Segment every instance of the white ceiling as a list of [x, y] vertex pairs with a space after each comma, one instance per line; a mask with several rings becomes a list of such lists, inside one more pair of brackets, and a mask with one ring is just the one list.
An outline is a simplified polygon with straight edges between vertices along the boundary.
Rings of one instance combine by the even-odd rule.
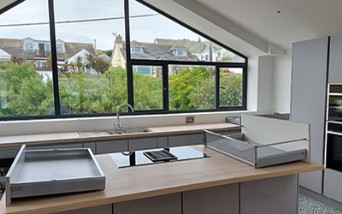
[[293, 42], [342, 33], [342, 0], [330, 0], [326, 1], [318, 0], [259, 0], [255, 1], [251, 0], [193, 0], [201, 5], [206, 7], [220, 15], [229, 21], [234, 23], [247, 31], [268, 42], [273, 43], [287, 50], [290, 50]]

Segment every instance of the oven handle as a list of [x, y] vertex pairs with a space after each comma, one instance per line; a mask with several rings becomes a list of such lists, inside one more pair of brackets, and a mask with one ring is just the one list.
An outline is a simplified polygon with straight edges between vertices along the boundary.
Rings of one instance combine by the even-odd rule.
[[341, 132], [327, 131], [327, 134], [338, 135], [338, 136], [342, 136], [342, 132]]

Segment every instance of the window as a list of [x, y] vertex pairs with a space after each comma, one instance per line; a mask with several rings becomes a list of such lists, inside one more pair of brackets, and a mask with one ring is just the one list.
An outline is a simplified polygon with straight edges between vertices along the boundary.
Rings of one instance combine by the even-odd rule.
[[57, 44], [56, 47], [58, 53], [63, 53], [64, 51], [64, 45], [62, 44]]
[[25, 50], [25, 51], [29, 52], [33, 52], [34, 50], [33, 43], [26, 43]]
[[[154, 8], [144, 1], [140, 0], [99, 0], [95, 2], [91, 0], [56, 0], [52, 1], [40, 0], [27, 0], [0, 15], [0, 22], [9, 25], [0, 29], [0, 49], [8, 54], [7, 60], [0, 59], [0, 119], [68, 117], [111, 115], [115, 114], [118, 104], [131, 103], [135, 109], [135, 114], [195, 112], [246, 109], [246, 90], [247, 58], [239, 53], [161, 11]], [[49, 23], [49, 15], [54, 13], [55, 23]], [[55, 7], [48, 7], [48, 2], [53, 2]]]
[[[127, 87], [127, 77], [125, 55], [122, 54], [125, 46], [122, 41], [125, 37], [124, 22], [124, 18], [117, 18], [124, 16], [124, 0], [99, 0], [95, 3], [91, 0], [59, 0], [55, 1], [55, 19], [57, 23], [62, 22], [61, 24], [56, 24], [57, 52], [62, 54], [57, 54], [57, 59], [60, 72], [58, 73], [59, 87], [60, 111], [61, 115], [75, 115], [104, 114], [116, 112], [116, 108], [119, 104], [128, 102]], [[111, 61], [112, 54], [115, 60]]]
[[174, 54], [177, 56], [186, 56], [187, 54], [186, 50], [179, 49], [175, 49], [177, 50], [174, 50]]
[[26, 117], [30, 118], [43, 117], [47, 117], [51, 115], [55, 115], [54, 104], [53, 85], [53, 81], [52, 77], [44, 80], [44, 75], [40, 72], [41, 68], [46, 66], [46, 62], [49, 58], [45, 56], [38, 56], [35, 52], [35, 45], [39, 44], [34, 42], [43, 38], [48, 43], [50, 42], [49, 37], [50, 32], [49, 25], [24, 25], [28, 23], [34, 23], [49, 22], [48, 5], [46, 0], [26, 0], [10, 10], [0, 15], [0, 23], [5, 24], [19, 24], [8, 27], [2, 27], [0, 33], [0, 49], [11, 55], [12, 59], [10, 58], [0, 63], [0, 119], [13, 118], [14, 119]]
[[142, 47], [131, 47], [131, 53], [134, 54], [143, 54], [144, 52]]

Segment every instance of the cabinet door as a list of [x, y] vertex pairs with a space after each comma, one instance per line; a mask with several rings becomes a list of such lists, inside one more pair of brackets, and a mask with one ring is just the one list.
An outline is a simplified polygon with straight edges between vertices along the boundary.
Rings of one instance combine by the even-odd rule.
[[96, 150], [97, 154], [102, 154], [118, 152], [128, 151], [128, 141], [126, 140], [112, 140], [114, 141], [109, 141], [97, 142], [96, 145]]
[[240, 185], [240, 214], [266, 214], [270, 213], [285, 214], [293, 214], [297, 213], [298, 207], [298, 188], [297, 175], [291, 175], [282, 177], [267, 179], [242, 183]]
[[168, 137], [158, 137], [157, 140], [157, 147], [160, 148], [164, 148], [168, 147]]
[[329, 73], [328, 82], [331, 83], [342, 83], [342, 57], [342, 34], [338, 34], [340, 35], [335, 35], [330, 37], [330, 47], [329, 66]]
[[324, 178], [324, 195], [337, 201], [342, 202], [342, 187], [341, 183], [342, 179], [342, 172], [340, 172], [330, 169], [325, 169]]
[[[299, 176], [299, 185], [314, 191], [320, 194], [322, 194], [322, 177], [323, 171], [312, 171], [314, 172], [301, 173]], [[324, 142], [323, 139], [310, 138], [310, 146], [311, 160], [312, 162], [323, 163], [323, 146]]]
[[114, 214], [181, 214], [182, 212], [181, 193], [175, 193], [177, 194], [172, 194], [161, 196], [155, 197], [136, 200], [118, 203], [114, 205]]
[[96, 213], [101, 214], [111, 214], [113, 213], [112, 208], [112, 204], [108, 204], [110, 205], [106, 205], [100, 206], [87, 208], [75, 210], [62, 212], [58, 212], [58, 214], [92, 214]]
[[90, 148], [94, 155], [95, 153], [96, 155], [96, 143], [83, 143], [83, 148]]
[[157, 139], [156, 137], [154, 138], [148, 138], [130, 139], [128, 141], [128, 145], [129, 151], [134, 151], [148, 149], [152, 149], [157, 148]]
[[233, 184], [231, 185], [221, 186], [212, 188], [189, 191], [183, 193], [183, 214], [206, 214], [210, 213], [221, 214], [239, 214], [239, 184]]
[[292, 71], [291, 107], [290, 117], [291, 121], [309, 123], [310, 125], [310, 136], [316, 138], [321, 139], [324, 135], [325, 109], [326, 95], [327, 58], [328, 56], [328, 37], [317, 39], [302, 42], [294, 43], [293, 48]]
[[190, 134], [188, 135], [170, 136], [168, 138], [168, 146], [170, 147], [183, 146], [190, 145], [194, 145], [203, 144], [203, 139], [204, 141], [203, 134]]

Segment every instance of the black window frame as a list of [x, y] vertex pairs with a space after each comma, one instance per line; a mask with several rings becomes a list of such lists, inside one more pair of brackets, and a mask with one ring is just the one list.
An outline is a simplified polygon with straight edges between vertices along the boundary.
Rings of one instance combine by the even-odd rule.
[[[124, 5], [125, 33], [126, 47], [126, 59], [127, 81], [127, 96], [128, 103], [134, 107], [133, 66], [139, 65], [154, 66], [162, 66], [163, 97], [163, 110], [143, 110], [127, 113], [136, 115], [147, 114], [167, 114], [182, 113], [205, 112], [231, 111], [242, 110], [247, 110], [247, 79], [248, 59], [246, 56], [199, 31], [174, 17], [147, 3], [142, 0], [134, 0], [151, 9], [186, 28], [233, 53], [244, 59], [244, 62], [219, 62], [197, 61], [175, 61], [153, 60], [145, 60], [133, 59], [131, 56], [130, 31], [129, 1], [135, 1], [133, 0], [124, 0]], [[173, 64], [182, 65], [192, 65], [215, 66], [216, 87], [215, 93], [216, 101], [216, 108], [212, 109], [204, 110], [172, 111], [169, 110], [169, 96], [168, 73], [168, 67]], [[117, 114], [115, 112], [109, 113], [83, 114], [75, 114], [67, 115], [61, 114], [61, 110], [59, 92], [58, 76], [57, 57], [57, 45], [55, 25], [55, 19], [54, 0], [47, 0], [48, 2], [50, 37], [50, 44], [51, 58], [54, 93], [54, 107], [55, 113], [54, 115], [18, 116], [10, 116], [0, 117], [0, 121], [13, 120], [49, 119], [60, 118], [94, 117], [105, 116], [113, 116]], [[242, 68], [242, 91], [242, 105], [234, 107], [219, 107], [219, 71], [221, 67], [232, 67]], [[0, 15], [23, 1], [18, 1], [1, 10], [0, 11]]]

